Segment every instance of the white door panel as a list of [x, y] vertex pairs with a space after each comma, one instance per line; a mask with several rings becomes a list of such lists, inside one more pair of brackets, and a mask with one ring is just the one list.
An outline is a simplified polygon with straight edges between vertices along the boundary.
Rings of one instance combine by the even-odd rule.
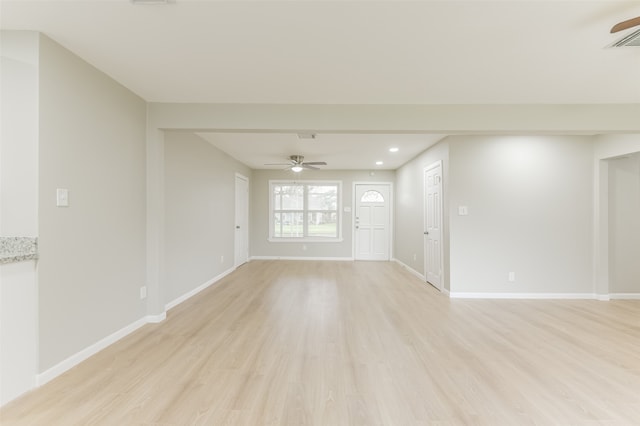
[[234, 267], [240, 266], [248, 261], [248, 200], [249, 198], [248, 179], [243, 176], [236, 175], [235, 192], [235, 228], [234, 251]]
[[357, 232], [357, 254], [358, 254], [357, 258], [361, 258], [365, 257], [369, 255], [371, 238], [370, 237], [370, 232]]
[[427, 281], [440, 290], [442, 290], [442, 277], [443, 273], [442, 256], [442, 247], [441, 243], [442, 237], [442, 194], [443, 190], [442, 177], [442, 163], [438, 162], [425, 169], [425, 174], [424, 178], [425, 186], [425, 215], [424, 222], [425, 226], [424, 235], [425, 257], [425, 275]]
[[386, 224], [388, 213], [386, 210], [386, 206], [373, 206], [373, 218], [372, 223], [375, 227], [376, 226], [384, 227]]
[[386, 255], [387, 244], [385, 240], [386, 236], [386, 230], [384, 229], [378, 228], [373, 230], [373, 252], [375, 256], [382, 256]]

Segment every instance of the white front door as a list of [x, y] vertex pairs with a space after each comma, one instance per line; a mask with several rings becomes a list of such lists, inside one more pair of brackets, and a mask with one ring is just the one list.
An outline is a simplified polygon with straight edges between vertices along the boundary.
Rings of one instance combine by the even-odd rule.
[[234, 267], [237, 267], [247, 262], [248, 258], [248, 201], [249, 197], [248, 178], [236, 173], [235, 186], [235, 242]]
[[390, 260], [390, 254], [390, 184], [355, 184], [355, 218], [354, 222], [355, 228], [355, 260]]
[[425, 271], [426, 281], [438, 289], [442, 291], [442, 273], [443, 269], [442, 242], [442, 213], [443, 209], [442, 198], [442, 163], [440, 161], [428, 167], [424, 170], [425, 192], [424, 242], [425, 248]]

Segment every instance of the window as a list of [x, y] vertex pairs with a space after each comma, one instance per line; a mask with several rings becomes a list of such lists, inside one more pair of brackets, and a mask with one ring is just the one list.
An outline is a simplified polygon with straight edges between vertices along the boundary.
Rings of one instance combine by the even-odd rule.
[[311, 241], [335, 241], [340, 239], [341, 235], [339, 208], [341, 187], [340, 182], [296, 182], [270, 181], [270, 240], [275, 241], [298, 241], [302, 240]]
[[360, 201], [363, 202], [375, 202], [382, 203], [384, 202], [384, 198], [380, 192], [373, 190], [367, 190], [362, 196]]

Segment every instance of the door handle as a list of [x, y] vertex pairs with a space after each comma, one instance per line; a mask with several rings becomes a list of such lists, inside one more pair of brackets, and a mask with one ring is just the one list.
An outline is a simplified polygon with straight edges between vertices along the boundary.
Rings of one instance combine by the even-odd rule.
[[237, 224], [236, 229], [240, 229], [240, 226], [238, 225]]
[[428, 235], [430, 233], [428, 231], [424, 231], [424, 235]]

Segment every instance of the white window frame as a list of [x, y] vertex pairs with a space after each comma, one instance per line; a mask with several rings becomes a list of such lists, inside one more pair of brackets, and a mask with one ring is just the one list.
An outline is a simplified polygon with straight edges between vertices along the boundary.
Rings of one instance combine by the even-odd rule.
[[[326, 180], [269, 180], [268, 192], [269, 200], [269, 242], [307, 242], [334, 243], [343, 241], [342, 232], [342, 181]], [[337, 209], [336, 213], [337, 219], [337, 237], [276, 237], [274, 223], [275, 219], [274, 208], [274, 198], [273, 193], [275, 185], [303, 185], [307, 186], [320, 185], [337, 185]], [[302, 212], [305, 219], [308, 215], [309, 211], [306, 206], [307, 201], [306, 196], [303, 201], [304, 205]]]

